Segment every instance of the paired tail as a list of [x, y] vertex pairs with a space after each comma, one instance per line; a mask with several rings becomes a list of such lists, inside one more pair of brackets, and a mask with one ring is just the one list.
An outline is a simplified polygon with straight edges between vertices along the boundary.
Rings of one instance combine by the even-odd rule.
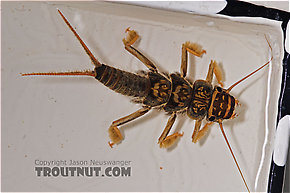
[[[75, 71], [71, 72], [56, 72], [38, 73], [24, 73], [20, 75], [22, 76], [91, 76], [95, 77], [95, 75], [94, 71]], [[92, 62], [95, 67], [99, 67], [102, 65], [95, 57], [91, 52], [84, 42], [80, 37], [76, 31], [74, 29], [69, 22], [65, 17], [60, 10], [58, 10], [59, 14], [60, 14], [64, 21], [68, 26], [75, 36], [79, 41], [85, 51], [90, 58]]]

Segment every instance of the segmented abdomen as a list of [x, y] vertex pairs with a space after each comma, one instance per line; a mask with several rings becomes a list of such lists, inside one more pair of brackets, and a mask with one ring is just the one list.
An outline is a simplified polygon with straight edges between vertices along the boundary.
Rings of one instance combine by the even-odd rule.
[[114, 91], [127, 96], [131, 96], [135, 97], [142, 98], [148, 95], [150, 84], [150, 83], [147, 77], [142, 76], [111, 67], [104, 64], [102, 64], [102, 66], [95, 68], [96, 76], [95, 78], [105, 85], [106, 86]]

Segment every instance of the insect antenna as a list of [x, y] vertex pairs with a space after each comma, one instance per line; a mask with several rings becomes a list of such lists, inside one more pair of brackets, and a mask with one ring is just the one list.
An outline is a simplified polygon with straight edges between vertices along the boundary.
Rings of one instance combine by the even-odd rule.
[[265, 37], [270, 48], [271, 53], [271, 57], [269, 61], [254, 71], [243, 78], [235, 83], [226, 90], [228, 93], [232, 90], [231, 89], [243, 81], [257, 72], [266, 66], [272, 61], [273, 57], [272, 52], [272, 48], [265, 34]]
[[227, 138], [223, 128], [222, 122], [219, 122], [220, 128], [224, 138], [230, 151], [233, 158], [238, 169], [244, 183], [249, 193], [250, 193], [250, 191], [243, 175], [238, 163], [232, 150]]

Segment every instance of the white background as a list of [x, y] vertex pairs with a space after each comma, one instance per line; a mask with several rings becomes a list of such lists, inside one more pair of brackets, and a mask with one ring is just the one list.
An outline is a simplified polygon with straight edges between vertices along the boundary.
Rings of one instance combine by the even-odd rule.
[[[232, 93], [242, 104], [238, 111], [240, 116], [234, 120], [225, 121], [224, 126], [230, 142], [246, 178], [251, 190], [266, 191], [269, 161], [271, 157], [272, 135], [275, 124], [281, 78], [282, 36], [277, 23], [268, 21], [271, 26], [248, 24], [226, 19], [175, 13], [108, 3], [68, 3], [2, 2], [2, 45], [2, 191], [246, 191], [235, 165], [216, 124], [212, 126], [209, 135], [198, 144], [193, 144], [190, 139], [195, 122], [184, 116], [179, 116], [172, 130], [184, 131], [184, 135], [175, 147], [168, 150], [158, 149], [157, 140], [166, 124], [168, 116], [161, 112], [154, 110], [147, 115], [122, 127], [125, 140], [119, 145], [112, 149], [106, 144], [109, 140], [107, 129], [112, 121], [135, 111], [141, 107], [132, 103], [128, 98], [112, 92], [92, 78], [54, 77], [21, 77], [18, 73], [94, 69], [88, 58], [77, 41], [57, 13], [56, 8], [61, 9], [99, 60], [115, 67], [133, 72], [145, 68], [143, 64], [124, 50], [121, 40], [125, 36], [124, 31], [129, 26], [140, 33], [141, 39], [136, 46], [158, 65], [159, 71], [174, 72], [180, 69], [181, 44], [188, 40], [200, 43], [208, 53], [201, 59], [190, 57], [188, 77], [192, 80], [205, 78], [209, 63], [211, 59], [217, 60], [221, 66], [225, 77], [225, 88], [266, 62], [269, 58], [269, 50], [263, 34], [268, 36], [274, 51], [274, 59], [271, 68], [267, 68], [234, 89]], [[132, 160], [132, 176], [127, 178], [87, 178], [83, 177], [61, 178], [37, 178], [34, 169], [36, 159], [47, 160]], [[264, 165], [259, 171], [262, 159]]]

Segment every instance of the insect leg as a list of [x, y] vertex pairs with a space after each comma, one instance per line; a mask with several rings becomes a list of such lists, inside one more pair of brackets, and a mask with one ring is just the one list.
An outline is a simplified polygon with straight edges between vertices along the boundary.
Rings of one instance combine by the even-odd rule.
[[192, 142], [196, 143], [195, 142], [195, 140], [198, 133], [200, 129], [202, 121], [202, 119], [198, 120], [196, 120], [195, 125], [195, 126], [192, 136]]
[[126, 50], [130, 53], [136, 57], [150, 69], [148, 70], [154, 71], [152, 72], [157, 72], [157, 69], [155, 65], [139, 51], [132, 46], [139, 37], [138, 33], [135, 31], [128, 28], [126, 30], [127, 34], [126, 38], [123, 39], [123, 42]]
[[211, 60], [211, 62], [209, 66], [208, 75], [207, 73], [206, 81], [209, 81], [207, 82], [212, 83], [213, 77], [213, 73], [214, 73], [218, 82], [221, 86], [222, 88], [223, 86], [223, 84], [222, 79], [223, 79], [221, 70], [219, 66], [216, 61]]
[[120, 131], [117, 126], [119, 126], [131, 121], [143, 115], [148, 112], [151, 108], [149, 107], [143, 107], [143, 108], [131, 114], [121, 118], [117, 120], [112, 122], [111, 126], [109, 128], [108, 133], [109, 131], [109, 136], [112, 142], [109, 142], [109, 144], [111, 147], [115, 144], [116, 144], [120, 142], [123, 140], [123, 137]]
[[208, 131], [209, 126], [213, 124], [213, 122], [209, 122], [205, 124], [204, 127], [195, 134], [192, 140], [193, 140], [194, 143], [198, 142], [199, 140], [203, 138]]
[[188, 54], [187, 53], [189, 52], [194, 55], [200, 57], [205, 53], [206, 53], [206, 51], [201, 49], [201, 48], [198, 44], [192, 43], [188, 41], [183, 44], [182, 45], [182, 50], [181, 67], [181, 73], [182, 77], [185, 77], [187, 72], [187, 58]]
[[179, 133], [177, 132], [169, 136], [167, 136], [171, 129], [176, 119], [176, 112], [172, 113], [170, 117], [164, 130], [158, 140], [158, 144], [160, 145], [160, 148], [167, 148], [173, 145], [179, 137], [183, 136], [183, 133]]

